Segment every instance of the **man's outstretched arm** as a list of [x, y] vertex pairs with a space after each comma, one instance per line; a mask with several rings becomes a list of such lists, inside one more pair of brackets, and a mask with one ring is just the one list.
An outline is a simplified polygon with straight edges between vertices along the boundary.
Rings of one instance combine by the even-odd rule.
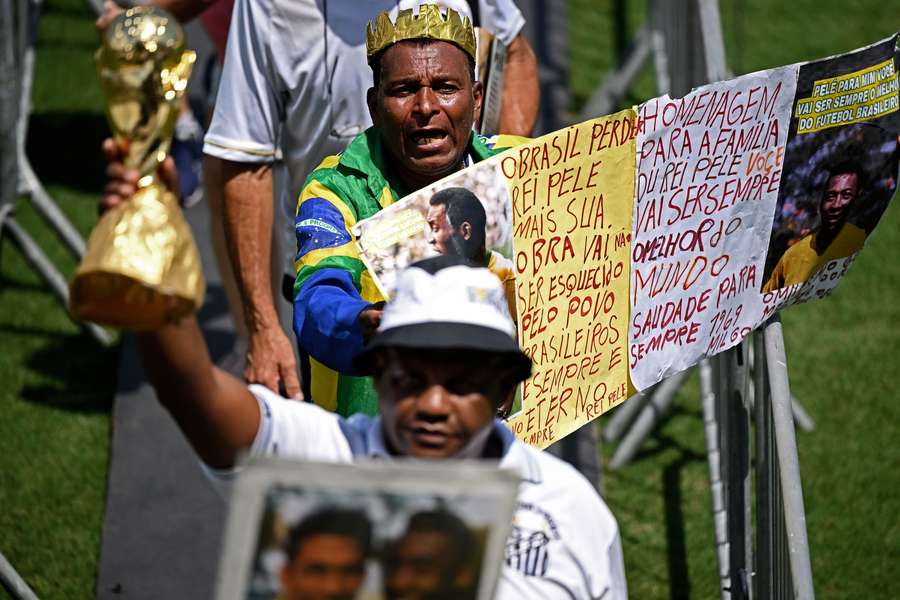
[[214, 365], [209, 356], [206, 344], [195, 318], [191, 316], [176, 324], [167, 325], [155, 331], [137, 333], [138, 346], [144, 367], [161, 403], [170, 413], [200, 458], [209, 466], [215, 468], [228, 468], [233, 466], [238, 452], [251, 446], [259, 428], [260, 418], [258, 403], [244, 383]]
[[[166, 325], [154, 331], [137, 333], [138, 347], [146, 371], [161, 403], [167, 408], [201, 459], [213, 468], [227, 468], [233, 465], [238, 451], [251, 447], [259, 427], [260, 419], [258, 403], [243, 383], [215, 366], [211, 361], [205, 341], [194, 316], [190, 316], [178, 323]], [[107, 163], [107, 180], [100, 206], [101, 211], [110, 209], [130, 199], [137, 190], [138, 171], [124, 167], [124, 151], [110, 138], [102, 144]], [[158, 172], [161, 182], [170, 189], [176, 189], [177, 177], [171, 158], [166, 158]]]

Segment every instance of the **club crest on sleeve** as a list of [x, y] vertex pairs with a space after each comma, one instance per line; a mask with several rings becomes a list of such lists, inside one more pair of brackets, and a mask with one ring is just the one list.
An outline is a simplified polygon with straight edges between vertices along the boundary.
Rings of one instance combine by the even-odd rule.
[[552, 516], [542, 509], [532, 504], [519, 502], [512, 529], [506, 543], [505, 554], [505, 560], [507, 565], [527, 576], [534, 576], [541, 577], [547, 573], [551, 556], [550, 549], [552, 540], [559, 540], [559, 534]]

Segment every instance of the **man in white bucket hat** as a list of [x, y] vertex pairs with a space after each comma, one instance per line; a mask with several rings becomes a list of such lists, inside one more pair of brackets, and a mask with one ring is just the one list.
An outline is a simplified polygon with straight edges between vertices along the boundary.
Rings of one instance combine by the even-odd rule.
[[565, 598], [617, 600], [627, 597], [619, 533], [614, 517], [590, 484], [569, 465], [518, 441], [495, 415], [512, 397], [518, 384], [530, 375], [531, 363], [515, 342], [502, 284], [487, 268], [471, 268], [458, 257], [440, 256], [413, 265], [399, 277], [395, 299], [385, 307], [382, 323], [354, 364], [374, 377], [380, 405], [380, 417], [358, 414], [346, 419], [316, 406], [282, 398], [261, 385], [248, 386], [212, 365], [195, 319], [137, 335], [142, 356], [160, 400], [171, 413], [201, 458], [214, 469], [232, 468], [238, 451], [308, 460], [345, 463], [368, 458], [399, 459], [406, 457], [435, 460], [467, 458], [497, 461], [499, 467], [513, 470], [523, 479], [496, 598]]

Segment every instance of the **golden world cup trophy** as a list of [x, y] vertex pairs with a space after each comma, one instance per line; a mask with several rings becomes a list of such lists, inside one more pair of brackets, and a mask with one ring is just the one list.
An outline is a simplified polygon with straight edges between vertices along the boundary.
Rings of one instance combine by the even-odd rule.
[[122, 12], [105, 31], [96, 58], [101, 85], [108, 101], [107, 115], [115, 140], [126, 151], [125, 166], [139, 170], [138, 190], [132, 198], [107, 211], [90, 234], [85, 255], [70, 286], [70, 310], [75, 318], [111, 326], [136, 330], [154, 328], [196, 311], [202, 303], [205, 286], [199, 254], [190, 229], [181, 212], [176, 196], [158, 180], [157, 169], [167, 155], [173, 135], [179, 104], [196, 58], [194, 51], [186, 50], [184, 30], [171, 15], [157, 8], [141, 6]]

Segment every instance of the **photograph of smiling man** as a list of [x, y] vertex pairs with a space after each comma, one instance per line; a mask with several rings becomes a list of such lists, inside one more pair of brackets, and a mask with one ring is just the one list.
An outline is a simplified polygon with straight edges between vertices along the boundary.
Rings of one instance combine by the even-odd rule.
[[[850, 263], [828, 264], [853, 256], [862, 249], [866, 238], [879, 221], [896, 189], [899, 148], [896, 132], [900, 114], [896, 109], [876, 110], [887, 107], [881, 100], [896, 92], [895, 37], [854, 52], [800, 65], [787, 143], [784, 152], [782, 173], [762, 282], [762, 294], [812, 281], [836, 280]], [[787, 298], [783, 293], [772, 298]]]

